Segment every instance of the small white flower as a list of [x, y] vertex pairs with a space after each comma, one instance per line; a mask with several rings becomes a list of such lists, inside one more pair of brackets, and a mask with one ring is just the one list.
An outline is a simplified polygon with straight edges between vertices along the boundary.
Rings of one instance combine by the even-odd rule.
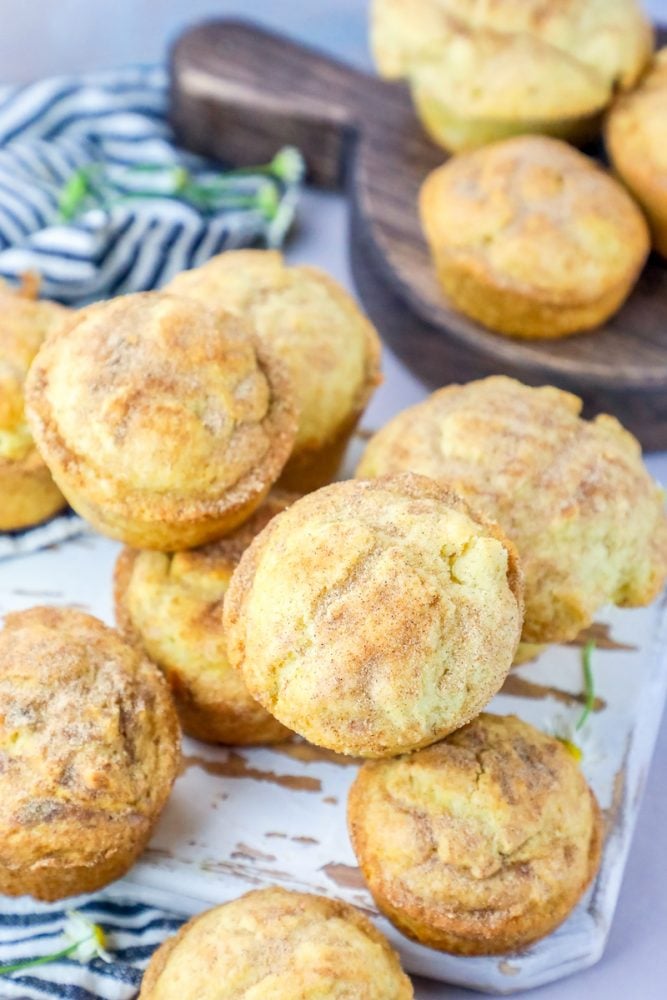
[[569, 714], [558, 712], [545, 720], [544, 730], [563, 743], [576, 759], [585, 761], [586, 765], [590, 765], [599, 761], [603, 756], [599, 742], [595, 737], [594, 728], [589, 722], [577, 729], [577, 723], [580, 716], [579, 712]]
[[104, 933], [101, 927], [89, 920], [78, 911], [67, 911], [67, 920], [63, 929], [63, 934], [70, 945], [77, 946], [70, 956], [84, 964], [97, 957], [106, 962], [113, 962], [112, 957], [105, 948], [106, 941]]

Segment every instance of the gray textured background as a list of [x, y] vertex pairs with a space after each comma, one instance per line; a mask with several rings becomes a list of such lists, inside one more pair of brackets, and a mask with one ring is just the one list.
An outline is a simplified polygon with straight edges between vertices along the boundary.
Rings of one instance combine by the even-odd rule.
[[[156, 60], [162, 58], [167, 42], [187, 23], [216, 15], [233, 14], [260, 19], [266, 24], [333, 52], [361, 65], [370, 66], [366, 43], [367, 0], [208, 0], [0, 0], [0, 80], [23, 81], [54, 73], [109, 67], [124, 62]], [[667, 0], [646, 0], [645, 5], [654, 16], [667, 22]]]

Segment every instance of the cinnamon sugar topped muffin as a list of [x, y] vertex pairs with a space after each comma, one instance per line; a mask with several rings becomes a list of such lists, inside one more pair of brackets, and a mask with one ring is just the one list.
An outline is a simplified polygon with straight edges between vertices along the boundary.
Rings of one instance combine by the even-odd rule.
[[372, 325], [341, 286], [321, 270], [311, 267], [286, 265], [280, 252], [263, 250], [226, 251], [203, 266], [177, 275], [167, 287], [175, 293], [192, 296], [209, 306], [228, 310], [249, 320], [263, 341], [288, 367], [300, 408], [299, 424], [293, 451], [282, 474], [281, 484], [290, 489], [306, 493], [332, 480], [352, 431], [379, 381], [380, 341]]
[[28, 378], [26, 393], [29, 420], [38, 445], [55, 478], [73, 507], [103, 532], [138, 547], [170, 550], [191, 547], [218, 538], [244, 520], [266, 495], [289, 454], [296, 430], [296, 412], [291, 385], [282, 367], [237, 316], [209, 310], [193, 300], [159, 293], [140, 293], [89, 306], [60, 327], [39, 352]]
[[495, 519], [517, 547], [525, 581], [525, 617], [522, 640], [529, 643], [566, 642], [590, 625], [597, 610], [609, 601], [623, 607], [650, 603], [663, 586], [667, 572], [667, 522], [662, 491], [644, 468], [639, 443], [612, 416], [600, 415], [590, 421], [581, 418], [581, 399], [551, 386], [532, 388], [500, 375], [462, 385], [453, 385], [435, 392], [423, 402], [401, 412], [372, 438], [356, 471], [359, 477], [385, 476], [409, 470], [428, 475], [457, 492], [482, 513]]
[[96, 890], [126, 873], [142, 850], [167, 799], [180, 763], [178, 722], [169, 692], [160, 672], [148, 660], [139, 656], [116, 632], [89, 615], [71, 609], [40, 607], [7, 616], [0, 638], [0, 892], [11, 895], [29, 894], [45, 901]]
[[152, 957], [142, 984], [139, 1000], [318, 1000], [413, 1000], [413, 991], [409, 980], [402, 971], [396, 954], [367, 918], [350, 905], [323, 897], [271, 887], [257, 890], [191, 919], [174, 938], [168, 939]]
[[439, 281], [455, 308], [495, 331], [517, 337], [549, 338], [563, 336], [598, 326], [620, 307], [637, 280], [650, 248], [648, 228], [641, 212], [620, 184], [592, 160], [561, 141], [540, 136], [522, 136], [455, 157], [428, 175], [420, 191], [420, 215]]
[[115, 579], [116, 618], [120, 629], [127, 639], [148, 655], [164, 672], [170, 683], [184, 731], [195, 738], [232, 745], [270, 743], [288, 738], [291, 734], [251, 697], [240, 673], [232, 668], [227, 659], [222, 618], [222, 603], [233, 572], [247, 546], [275, 515], [285, 509], [296, 497], [292, 495], [273, 492], [245, 523], [223, 539], [200, 548], [172, 554], [124, 549], [117, 560]]
[[612, 106], [606, 121], [605, 136], [606, 144], [613, 166], [646, 213], [652, 230], [654, 248], [667, 258], [667, 46], [659, 51], [637, 89], [618, 98]]
[[278, 720], [312, 742], [343, 753], [370, 757], [389, 755], [433, 742], [472, 718], [502, 686], [518, 644], [522, 621], [522, 587], [514, 550], [496, 525], [477, 516], [458, 496], [422, 476], [402, 475], [373, 481], [336, 483], [304, 497], [271, 521], [242, 557], [225, 597], [224, 620], [229, 660], [242, 673], [250, 691]]
[[53, 302], [36, 300], [29, 294], [18, 293], [4, 285], [0, 285], [0, 494], [0, 531], [15, 530], [39, 523], [63, 508], [66, 502], [36, 448], [24, 413], [24, 383], [31, 363], [48, 332], [70, 314], [70, 310]]
[[408, 77], [420, 118], [435, 141], [450, 150], [468, 149], [518, 133], [543, 132], [576, 141], [592, 138], [599, 123], [600, 115], [617, 91], [633, 88], [650, 56], [653, 40], [652, 28], [637, 0], [504, 0], [490, 3], [465, 0], [413, 0], [409, 5], [401, 0], [374, 0], [371, 17], [371, 39], [375, 60], [381, 75], [391, 78]]
[[600, 858], [602, 830], [601, 813], [578, 765], [563, 744], [517, 718], [485, 714], [435, 746], [398, 759], [365, 763], [350, 790], [348, 808], [350, 835], [362, 870], [378, 907], [405, 933], [430, 947], [465, 955], [494, 954], [520, 949], [554, 930], [572, 910], [596, 873]]

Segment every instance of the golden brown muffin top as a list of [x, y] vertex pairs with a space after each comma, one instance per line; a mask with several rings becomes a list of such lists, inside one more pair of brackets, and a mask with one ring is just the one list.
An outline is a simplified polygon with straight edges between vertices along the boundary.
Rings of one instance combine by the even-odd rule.
[[[599, 858], [600, 814], [577, 762], [559, 741], [515, 717], [484, 714], [440, 743], [403, 758], [364, 764], [349, 794], [349, 816], [353, 843], [363, 869], [380, 898], [404, 914], [408, 929], [412, 918], [453, 935], [492, 945], [495, 935], [505, 937], [513, 924], [519, 930], [523, 917], [533, 912], [537, 932], [541, 912], [547, 921], [563, 896], [578, 896], [588, 882]], [[530, 938], [528, 925], [520, 928]]]
[[288, 367], [300, 406], [299, 427], [295, 444], [298, 450], [316, 448], [336, 437], [342, 428], [363, 409], [379, 381], [380, 343], [376, 331], [345, 290], [321, 270], [305, 266], [287, 266], [278, 251], [258, 250], [226, 251], [200, 267], [177, 275], [169, 284], [168, 290], [193, 297], [207, 305], [224, 309], [249, 319], [259, 335]]
[[437, 263], [451, 261], [480, 281], [509, 288], [538, 300], [571, 306], [596, 300], [626, 280], [628, 272], [640, 268], [649, 250], [649, 236], [645, 218], [625, 190], [592, 160], [561, 141], [543, 136], [524, 136], [498, 142], [476, 151], [455, 156], [427, 177], [420, 192], [421, 221]]
[[27, 866], [50, 857], [53, 864], [68, 864], [76, 856], [96, 855], [99, 850], [98, 829], [114, 823], [137, 824], [154, 815], [165, 800], [177, 770], [179, 758], [179, 732], [175, 713], [165, 682], [156, 667], [140, 656], [114, 631], [91, 616], [69, 608], [40, 607], [8, 615], [0, 635], [0, 863]]
[[501, 375], [462, 385], [453, 385], [435, 392], [423, 402], [398, 414], [371, 440], [356, 472], [362, 478], [413, 470], [443, 482], [500, 525], [518, 549], [525, 580], [526, 613], [523, 637], [527, 642], [566, 641], [591, 622], [594, 612], [609, 600], [624, 605], [648, 603], [662, 587], [667, 569], [667, 526], [662, 492], [643, 466], [639, 443], [611, 416], [601, 415], [590, 421], [581, 419], [581, 399], [552, 387], [531, 388]]
[[388, 942], [358, 910], [337, 900], [272, 887], [253, 891], [231, 902], [208, 911], [190, 921], [157, 952], [147, 970], [140, 994], [141, 1000], [264, 1000], [387, 1000], [412, 1000], [413, 990]]
[[626, 168], [630, 169], [630, 178], [643, 177], [648, 184], [662, 191], [664, 199], [667, 203], [667, 46], [656, 53], [654, 60], [637, 89], [630, 93], [619, 97], [612, 107], [606, 124], [606, 136], [612, 157], [622, 163], [624, 175]]
[[93, 305], [76, 314], [50, 337], [38, 354], [25, 389], [32, 429], [54, 472], [66, 467], [68, 478], [75, 474], [84, 481], [88, 498], [98, 503], [125, 502], [132, 515], [160, 519], [162, 512], [187, 520], [242, 502], [277, 477], [289, 453], [297, 425], [291, 389], [281, 367], [254, 338], [251, 329], [237, 317], [209, 310], [192, 300], [159, 293], [140, 293]]
[[[523, 47], [528, 57], [541, 58], [554, 79], [567, 81], [568, 75], [578, 78], [584, 89], [604, 88], [606, 95], [599, 106], [606, 104], [616, 88], [627, 89], [633, 86], [650, 55], [653, 41], [652, 29], [637, 0], [472, 0], [412, 0], [409, 7], [401, 0], [374, 0], [371, 25], [374, 56], [381, 73], [389, 77], [404, 76], [417, 66], [437, 59], [452, 46], [460, 48], [453, 55], [465, 65], [471, 49], [493, 46], [518, 51]], [[502, 90], [505, 81], [500, 77], [496, 90]]]
[[32, 439], [25, 419], [23, 389], [26, 376], [33, 359], [50, 329], [70, 313], [69, 309], [49, 301], [38, 301], [15, 292], [7, 286], [0, 285], [0, 460], [21, 460], [33, 448]]
[[251, 694], [284, 724], [313, 742], [346, 753], [377, 757], [428, 743], [473, 717], [501, 686], [514, 655], [522, 624], [521, 582], [513, 551], [496, 525], [482, 520], [458, 497], [425, 477], [404, 475], [367, 482], [340, 482], [306, 495], [272, 521], [244, 554], [225, 598], [224, 621], [230, 662], [241, 669]]
[[[122, 633], [145, 649], [151, 659], [166, 671], [176, 696], [190, 703], [193, 698], [199, 708], [221, 712], [224, 705], [229, 707], [228, 719], [238, 718], [238, 739], [247, 742], [256, 733], [259, 740], [289, 735], [250, 695], [240, 673], [230, 667], [227, 659], [222, 618], [222, 605], [232, 574], [244, 551], [270, 520], [296, 499], [296, 495], [274, 491], [244, 524], [223, 539], [193, 550], [171, 553], [125, 549], [119, 559], [116, 571], [116, 617]], [[228, 722], [230, 737], [235, 728]]]

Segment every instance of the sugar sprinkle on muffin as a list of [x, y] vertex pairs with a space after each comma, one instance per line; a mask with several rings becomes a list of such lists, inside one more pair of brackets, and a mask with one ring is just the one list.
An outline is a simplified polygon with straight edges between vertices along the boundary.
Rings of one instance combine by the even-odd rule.
[[399, 959], [382, 934], [355, 907], [325, 897], [270, 887], [257, 890], [191, 919], [174, 938], [168, 939], [153, 956], [143, 979], [139, 1000], [261, 1000], [284, 1000], [328, 998], [334, 1000], [413, 1000], [412, 985], [401, 969]]
[[490, 329], [513, 337], [538, 338], [560, 337], [599, 326], [619, 309], [637, 280], [650, 249], [648, 229], [642, 213], [621, 185], [595, 162], [561, 141], [540, 136], [523, 136], [455, 157], [426, 177], [420, 192], [420, 216], [441, 286], [455, 308]]
[[241, 671], [252, 695], [284, 724], [312, 742], [343, 753], [370, 757], [389, 755], [431, 743], [473, 718], [500, 688], [512, 663], [522, 626], [522, 585], [513, 547], [496, 525], [477, 516], [458, 496], [422, 476], [403, 475], [366, 482], [339, 482], [304, 497], [271, 521], [245, 553], [231, 581], [223, 609], [229, 661]]
[[568, 916], [598, 871], [603, 825], [599, 808], [578, 765], [562, 743], [517, 718], [484, 714], [437, 745], [403, 758], [365, 763], [350, 791], [348, 813], [352, 842], [365, 878], [378, 906], [403, 932], [430, 947], [462, 955], [496, 954], [517, 950], [550, 933]]
[[180, 765], [179, 726], [168, 688], [158, 669], [135, 651], [115, 632], [90, 615], [69, 608], [40, 607], [8, 615], [0, 635], [0, 892], [10, 895], [28, 894], [45, 901], [97, 890], [126, 873], [140, 854], [167, 799]]

